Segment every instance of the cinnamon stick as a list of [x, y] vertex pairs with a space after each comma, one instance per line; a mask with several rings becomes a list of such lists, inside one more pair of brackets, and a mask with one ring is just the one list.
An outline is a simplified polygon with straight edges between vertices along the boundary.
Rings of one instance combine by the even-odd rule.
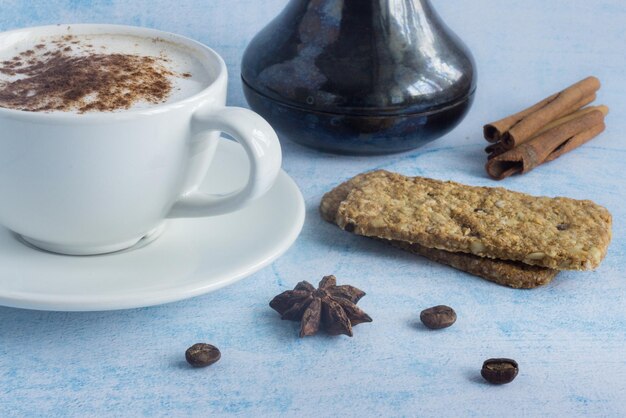
[[489, 142], [495, 143], [501, 140], [503, 134], [520, 121], [532, 113], [544, 107], [556, 98], [559, 93], [555, 93], [532, 106], [526, 109], [497, 121], [485, 125], [483, 129], [484, 138]]
[[554, 120], [571, 112], [573, 107], [592, 99], [590, 99], [600, 87], [600, 81], [595, 77], [589, 77], [571, 86], [557, 94], [553, 99], [540, 108], [526, 116], [502, 134], [502, 141], [504, 146], [510, 150], [530, 139], [542, 128]]
[[[596, 77], [589, 77], [560, 92], [552, 95], [530, 107], [517, 113], [495, 122], [485, 125], [483, 131], [486, 140], [493, 143], [500, 141], [505, 135], [510, 130], [532, 115], [540, 111], [548, 110], [552, 115], [548, 121], [544, 123], [539, 123], [543, 126], [552, 120], [569, 113], [571, 113], [595, 100], [595, 91], [599, 90], [600, 84]], [[556, 105], [557, 111], [554, 111]]]
[[526, 173], [544, 162], [551, 161], [587, 142], [599, 134], [605, 129], [604, 118], [608, 111], [607, 106], [599, 106], [589, 111], [585, 109], [577, 113], [576, 117], [567, 117], [559, 124], [552, 127], [515, 148], [492, 158], [486, 164], [487, 173], [496, 180], [500, 180], [517, 173]]
[[605, 117], [608, 113], [608, 107], [603, 105], [597, 106], [592, 106], [581, 108], [574, 112], [560, 118], [548, 124], [537, 132], [535, 135], [536, 136], [545, 132], [555, 127], [563, 124], [569, 121], [576, 119], [581, 116], [585, 114], [589, 113], [595, 110], [598, 110], [602, 112]]
[[507, 149], [503, 146], [501, 141], [498, 141], [498, 142], [491, 144], [485, 148], [485, 152], [488, 153], [488, 159], [494, 158], [495, 156], [500, 155], [507, 151]]
[[[566, 122], [577, 118], [587, 113], [597, 110], [601, 110], [606, 115], [609, 109], [605, 106], [590, 106], [578, 110], [572, 113], [562, 117], [550, 123], [538, 131], [535, 135], [535, 137], [549, 130]], [[503, 145], [502, 141], [498, 141], [498, 142], [491, 144], [485, 148], [485, 152], [489, 154], [487, 159], [491, 159], [508, 151], [508, 149]], [[593, 96], [595, 99], [595, 94]]]

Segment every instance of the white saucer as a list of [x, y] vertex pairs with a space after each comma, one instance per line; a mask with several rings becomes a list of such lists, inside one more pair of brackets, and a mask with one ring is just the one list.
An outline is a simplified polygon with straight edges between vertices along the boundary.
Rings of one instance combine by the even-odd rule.
[[[116, 253], [96, 256], [65, 256], [44, 252], [25, 245], [16, 235], [0, 226], [0, 305], [41, 310], [80, 311], [109, 310], [142, 307], [180, 300], [213, 291], [242, 279], [269, 264], [285, 252], [297, 238], [303, 225], [305, 213], [303, 197], [295, 183], [285, 172], [281, 171], [275, 184], [268, 194], [241, 211], [226, 215], [209, 218], [170, 220], [158, 239], [153, 235], [131, 249]], [[240, 146], [232, 141], [221, 140], [204, 189], [214, 193], [225, 193], [243, 185], [247, 178], [247, 160]]]

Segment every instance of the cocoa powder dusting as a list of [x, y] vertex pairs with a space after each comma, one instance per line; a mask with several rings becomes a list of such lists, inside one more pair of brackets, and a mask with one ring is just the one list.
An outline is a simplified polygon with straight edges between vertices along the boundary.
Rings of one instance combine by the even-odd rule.
[[[54, 45], [53, 50], [39, 53], [45, 49], [36, 44], [36, 51], [30, 50], [23, 52], [14, 58], [0, 63], [0, 73], [17, 78], [11, 81], [0, 82], [0, 107], [30, 111], [76, 111], [80, 113], [95, 111], [102, 112], [128, 109], [138, 102], [145, 102], [156, 104], [164, 102], [172, 91], [172, 84], [170, 77], [178, 75], [163, 65], [163, 58], [130, 54], [108, 53], [97, 53], [89, 50], [72, 53], [73, 48], [59, 42]], [[62, 39], [66, 42], [71, 42], [74, 46], [76, 41], [72, 38]], [[19, 60], [20, 56], [29, 58], [29, 61]]]

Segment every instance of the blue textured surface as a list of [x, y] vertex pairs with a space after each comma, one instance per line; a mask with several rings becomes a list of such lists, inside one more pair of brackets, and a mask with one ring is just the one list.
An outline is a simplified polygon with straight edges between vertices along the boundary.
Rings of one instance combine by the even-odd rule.
[[[309, 208], [302, 236], [280, 260], [249, 278], [213, 294], [159, 307], [104, 313], [52, 313], [0, 308], [0, 416], [199, 416], [218, 415], [361, 416], [626, 416], [625, 204], [626, 60], [626, 4], [621, 0], [438, 1], [433, 2], [449, 25], [469, 44], [479, 65], [479, 85], [474, 107], [461, 125], [446, 137], [408, 154], [374, 158], [333, 156], [284, 142], [284, 167], [301, 186]], [[548, 287], [527, 291], [507, 289], [341, 231], [319, 220], [316, 207], [322, 194], [343, 179], [368, 169], [381, 168], [480, 185], [496, 184], [484, 176], [481, 124], [512, 112], [589, 74], [596, 74], [604, 83], [598, 99], [611, 107], [607, 132], [582, 148], [523, 177], [514, 177], [497, 184], [528, 193], [588, 198], [608, 207], [614, 217], [614, 237], [606, 260], [596, 272], [562, 274]], [[0, 29], [64, 22], [105, 22], [143, 25], [185, 34], [208, 44], [223, 55], [231, 71], [229, 104], [244, 105], [237, 67], [247, 40], [281, 9], [286, 1], [220, 0], [156, 1], [0, 0]], [[274, 295], [303, 279], [314, 281], [329, 273], [368, 292], [360, 304], [375, 322], [356, 326], [354, 338], [320, 336], [298, 340], [296, 323], [280, 321], [267, 304]], [[520, 363], [520, 374], [512, 384], [496, 388], [482, 382], [478, 371], [484, 358], [510, 356]], [[419, 310], [441, 302], [456, 308], [459, 318], [453, 328], [429, 333], [419, 325]], [[220, 346], [223, 360], [208, 369], [192, 370], [184, 364], [183, 350], [199, 340]]]

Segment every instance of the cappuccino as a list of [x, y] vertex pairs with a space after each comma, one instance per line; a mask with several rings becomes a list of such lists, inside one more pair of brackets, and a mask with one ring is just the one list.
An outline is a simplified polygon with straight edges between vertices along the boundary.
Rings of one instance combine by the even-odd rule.
[[75, 35], [60, 35], [19, 39], [0, 46], [0, 107], [37, 112], [71, 112], [75, 113], [116, 112], [127, 110], [145, 109], [163, 104], [177, 102], [194, 95], [205, 89], [213, 81], [210, 72], [190, 48], [162, 39], [120, 34], [83, 34]]

